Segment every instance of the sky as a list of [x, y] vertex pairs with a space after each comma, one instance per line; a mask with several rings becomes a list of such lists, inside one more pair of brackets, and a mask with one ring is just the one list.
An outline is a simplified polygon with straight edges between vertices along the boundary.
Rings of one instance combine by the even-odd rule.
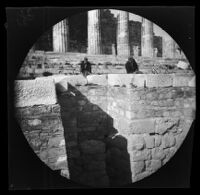
[[[166, 36], [166, 32], [161, 29], [160, 27], [155, 24], [153, 24], [154, 26], [153, 25], [155, 35], [158, 36], [163, 36], [161, 37]], [[141, 16], [130, 13], [129, 14], [129, 20], [137, 21], [141, 22], [142, 21], [142, 17]], [[115, 17], [117, 16], [118, 12], [118, 10], [116, 10], [110, 9], [111, 13], [113, 13]]]

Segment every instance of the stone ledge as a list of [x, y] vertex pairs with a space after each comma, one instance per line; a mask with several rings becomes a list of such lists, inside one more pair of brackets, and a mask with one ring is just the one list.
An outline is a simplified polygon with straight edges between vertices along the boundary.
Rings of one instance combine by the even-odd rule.
[[87, 84], [87, 80], [84, 76], [80, 75], [65, 75], [67, 76], [63, 77], [62, 81], [61, 79], [59, 83], [64, 83], [66, 82], [73, 86], [80, 85], [85, 85]]
[[173, 87], [179, 87], [186, 86], [195, 87], [195, 76], [189, 75], [175, 75], [174, 73], [173, 78]]
[[173, 80], [173, 76], [169, 74], [146, 74], [146, 87], [168, 87], [172, 86]]
[[147, 79], [147, 74], [134, 74], [133, 76], [132, 83], [134, 86], [139, 87], [144, 87], [145, 83]]
[[48, 105], [55, 104], [57, 103], [56, 92], [54, 83], [52, 79], [46, 79], [48, 78], [43, 79], [39, 78], [41, 79], [31, 80], [23, 80], [15, 81], [15, 106], [18, 107], [23, 107], [37, 105]]
[[130, 125], [130, 129], [129, 131], [134, 134], [147, 133], [154, 133], [155, 131], [155, 119], [148, 118], [150, 119], [140, 119], [132, 120], [131, 124]]
[[88, 85], [89, 84], [104, 85], [108, 85], [107, 75], [88, 75], [87, 78]]
[[[63, 92], [68, 90], [68, 85], [77, 86], [83, 86], [89, 84], [93, 84], [101, 86], [117, 86], [130, 88], [139, 87], [145, 87], [149, 88], [156, 87], [195, 87], [195, 76], [190, 74], [183, 74], [179, 75], [175, 74], [107, 74], [109, 75], [103, 74], [105, 75], [89, 75], [85, 78], [84, 76], [80, 75], [55, 75], [47, 77], [39, 77], [34, 80], [16, 81], [17, 85], [22, 88], [26, 91], [26, 90], [30, 91], [31, 88], [39, 88], [37, 93], [41, 93], [41, 87], [44, 91], [53, 90], [55, 83], [56, 88], [59, 92]], [[29, 92], [32, 99], [28, 100], [28, 95], [26, 100], [30, 102], [26, 105], [32, 105], [45, 104], [52, 101], [44, 95], [34, 94], [37, 98], [33, 101], [34, 96], [33, 92]], [[43, 98], [44, 103], [39, 101]], [[47, 92], [47, 97], [49, 96], [49, 92]], [[19, 103], [22, 105], [24, 103]], [[24, 106], [27, 104], [25, 102]], [[31, 100], [33, 103], [31, 104]], [[54, 95], [53, 96], [55, 99]]]
[[134, 75], [132, 74], [108, 74], [108, 85], [113, 86], [128, 86], [132, 83], [132, 79]]

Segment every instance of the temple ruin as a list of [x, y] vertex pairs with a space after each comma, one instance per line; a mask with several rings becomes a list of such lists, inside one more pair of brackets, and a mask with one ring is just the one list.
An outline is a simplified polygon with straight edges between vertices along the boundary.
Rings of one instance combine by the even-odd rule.
[[[186, 137], [191, 125], [195, 118], [196, 102], [195, 75], [185, 55], [179, 50], [176, 42], [166, 33], [164, 37], [156, 36], [154, 32], [154, 24], [145, 18], [141, 18], [141, 22], [135, 21], [130, 21], [130, 13], [118, 10], [116, 17], [108, 10], [92, 10], [74, 17], [65, 19], [56, 24], [32, 47], [23, 63], [15, 82], [15, 97], [16, 117], [27, 140], [38, 157], [53, 170], [60, 170], [61, 175], [78, 183], [94, 187], [117, 187], [136, 182], [150, 175], [167, 163], [180, 147]], [[126, 74], [124, 65], [130, 55], [134, 57], [138, 63], [141, 74]], [[92, 74], [85, 77], [80, 74], [80, 62], [86, 55], [92, 64]], [[76, 21], [75, 25], [82, 27], [77, 32], [71, 22]], [[75, 32], [78, 42], [74, 41]], [[78, 22], [81, 16], [83, 22]], [[110, 21], [103, 20], [108, 17]], [[181, 68], [181, 64], [186, 67]]]

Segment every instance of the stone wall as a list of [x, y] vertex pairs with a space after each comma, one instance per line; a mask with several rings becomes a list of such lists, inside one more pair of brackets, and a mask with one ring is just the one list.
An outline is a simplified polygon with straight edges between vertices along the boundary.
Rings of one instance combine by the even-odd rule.
[[54, 83], [52, 79], [46, 79], [44, 80], [15, 81], [15, 99], [16, 113], [15, 111], [16, 118], [19, 123], [22, 130], [26, 138], [33, 150], [43, 162], [47, 164], [51, 169], [56, 170], [67, 168], [67, 159], [65, 146], [64, 131], [61, 119], [60, 110], [60, 106], [57, 102], [56, 92]]
[[[46, 72], [53, 74], [60, 74], [75, 75], [80, 74], [80, 67], [79, 63], [87, 55], [88, 59], [92, 64], [92, 74], [122, 74], [126, 73], [124, 65], [128, 59], [123, 57], [110, 55], [90, 55], [79, 53], [65, 53], [41, 52], [37, 51], [34, 53], [29, 53], [26, 58], [19, 72], [18, 77], [20, 79], [40, 77], [43, 76], [43, 73]], [[139, 66], [139, 70], [146, 74], [150, 74], [155, 72], [152, 68], [156, 69], [158, 73], [163, 73], [167, 74], [176, 73], [190, 73], [192, 70], [180, 70], [176, 68], [176, 64], [181, 60], [186, 61], [187, 64], [189, 64], [187, 60], [179, 59], [174, 59], [152, 58], [136, 57], [136, 60]], [[170, 65], [171, 69], [168, 68]]]
[[[24, 98], [17, 98], [18, 103], [16, 115], [20, 122], [23, 131], [33, 149], [44, 162], [53, 169], [60, 169], [62, 175], [82, 184], [99, 187], [118, 186], [138, 181], [154, 172], [166, 163], [174, 154], [180, 146], [185, 138], [195, 117], [195, 76], [190, 74], [188, 75], [179, 75], [175, 74], [167, 75], [153, 75], [143, 74], [139, 75], [115, 74], [110, 74], [106, 75], [91, 75], [86, 78], [79, 75], [65, 76], [52, 76], [45, 78], [38, 78], [32, 81], [37, 89], [38, 83], [47, 82], [55, 83], [57, 94], [57, 99], [51, 105], [42, 105], [40, 100], [40, 105], [30, 105], [18, 104]], [[26, 90], [26, 85], [16, 85], [19, 86], [25, 86], [24, 90], [16, 90], [19, 97], [24, 97], [21, 92]], [[28, 81], [16, 81], [25, 83]]]

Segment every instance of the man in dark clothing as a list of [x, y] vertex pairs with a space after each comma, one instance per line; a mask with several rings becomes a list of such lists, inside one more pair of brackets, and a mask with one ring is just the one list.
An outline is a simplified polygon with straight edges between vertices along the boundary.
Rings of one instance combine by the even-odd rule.
[[134, 58], [133, 57], [129, 57], [129, 58], [125, 65], [126, 70], [128, 74], [133, 73], [137, 71], [138, 71], [138, 66]]
[[80, 65], [81, 65], [80, 70], [80, 71], [83, 75], [84, 76], [86, 77], [87, 75], [91, 74], [91, 64], [86, 57], [85, 57], [83, 61], [82, 61]]

